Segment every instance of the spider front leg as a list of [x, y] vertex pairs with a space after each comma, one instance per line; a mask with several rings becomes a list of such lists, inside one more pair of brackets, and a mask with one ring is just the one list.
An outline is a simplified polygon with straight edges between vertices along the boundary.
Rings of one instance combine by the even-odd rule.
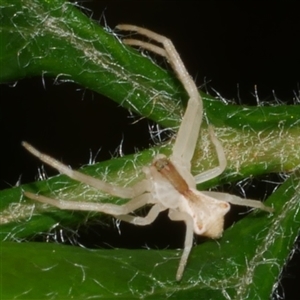
[[178, 78], [183, 85], [189, 97], [186, 110], [177, 134], [171, 157], [171, 159], [175, 166], [180, 168], [180, 173], [191, 185], [195, 185], [192, 177], [190, 173], [191, 166], [190, 162], [193, 156], [195, 150], [203, 115], [203, 106], [202, 99], [194, 82], [188, 73], [184, 65], [171, 40], [150, 30], [132, 25], [123, 24], [116, 27], [121, 30], [122, 30], [135, 32], [163, 45], [163, 48], [152, 44], [135, 39], [123, 39], [123, 42], [128, 45], [138, 46], [158, 54], [167, 58]]
[[39, 151], [27, 142], [22, 142], [22, 145], [25, 149], [38, 158], [43, 162], [56, 169], [61, 173], [66, 175], [71, 178], [75, 180], [86, 184], [90, 186], [114, 196], [122, 198], [133, 198], [141, 194], [146, 191], [150, 191], [151, 187], [147, 181], [143, 180], [132, 187], [122, 187], [114, 185], [92, 177], [72, 169], [53, 158]]
[[43, 153], [42, 153], [26, 142], [21, 143], [29, 152], [37, 157], [43, 162], [56, 169], [61, 173], [79, 182], [84, 183], [98, 190], [100, 190], [114, 196], [122, 198], [131, 198], [133, 199], [123, 205], [118, 205], [107, 203], [102, 203], [78, 201], [58, 200], [24, 191], [24, 195], [29, 198], [34, 200], [60, 208], [60, 209], [71, 210], [92, 211], [101, 212], [115, 216], [120, 215], [125, 215], [134, 211], [139, 208], [144, 206], [147, 204], [153, 204], [153, 199], [151, 195], [151, 183], [147, 180], [143, 180], [131, 187], [122, 187], [111, 184], [71, 169], [55, 159]]

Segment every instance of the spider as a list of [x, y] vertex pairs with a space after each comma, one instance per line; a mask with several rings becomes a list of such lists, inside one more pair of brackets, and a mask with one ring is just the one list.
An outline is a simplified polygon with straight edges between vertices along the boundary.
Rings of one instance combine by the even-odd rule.
[[[144, 179], [132, 186], [122, 187], [92, 177], [71, 169], [48, 155], [42, 153], [26, 142], [21, 143], [26, 149], [45, 163], [71, 178], [114, 196], [127, 199], [131, 199], [126, 204], [120, 205], [105, 203], [79, 202], [54, 199], [24, 191], [24, 195], [31, 199], [54, 206], [60, 209], [102, 212], [113, 216], [119, 220], [142, 226], [150, 224], [156, 219], [160, 212], [167, 210], [169, 218], [174, 221], [183, 221], [186, 226], [184, 247], [176, 275], [177, 281], [181, 280], [193, 243], [193, 234], [202, 235], [214, 239], [221, 237], [224, 224], [224, 216], [230, 209], [229, 203], [256, 208], [271, 212], [272, 208], [266, 206], [259, 201], [244, 199], [230, 194], [208, 191], [201, 191], [196, 190], [196, 184], [207, 181], [219, 175], [225, 170], [227, 163], [223, 147], [214, 134], [213, 127], [209, 126], [209, 133], [211, 141], [215, 147], [219, 163], [218, 166], [195, 176], [191, 174], [191, 161], [197, 142], [203, 115], [203, 103], [196, 86], [187, 71], [171, 40], [150, 30], [132, 25], [121, 24], [116, 27], [120, 30], [135, 32], [163, 46], [161, 46], [135, 39], [123, 39], [125, 44], [142, 48], [162, 56], [166, 58], [189, 96], [189, 100], [169, 158], [160, 153], [154, 158], [151, 165], [143, 168]], [[146, 217], [136, 216], [131, 213], [146, 205], [152, 205]]]

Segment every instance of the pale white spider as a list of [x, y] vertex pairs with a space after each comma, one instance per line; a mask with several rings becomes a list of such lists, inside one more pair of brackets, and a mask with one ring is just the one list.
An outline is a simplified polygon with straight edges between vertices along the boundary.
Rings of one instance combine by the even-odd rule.
[[[169, 210], [168, 215], [171, 220], [178, 221], [184, 221], [186, 225], [186, 232], [184, 248], [176, 275], [177, 280], [181, 279], [190, 252], [193, 244], [193, 233], [215, 239], [221, 237], [223, 230], [224, 216], [230, 209], [229, 203], [257, 208], [271, 212], [271, 208], [267, 207], [259, 201], [242, 199], [236, 196], [224, 193], [204, 191], [200, 192], [196, 188], [196, 184], [207, 181], [221, 174], [225, 169], [227, 162], [222, 146], [214, 134], [212, 127], [209, 127], [210, 138], [216, 149], [219, 162], [219, 166], [195, 176], [191, 175], [191, 161], [198, 137], [203, 115], [203, 103], [196, 86], [186, 70], [184, 65], [172, 43], [168, 38], [146, 29], [131, 25], [120, 25], [116, 27], [121, 30], [135, 32], [162, 44], [163, 48], [147, 42], [134, 39], [123, 39], [124, 44], [137, 46], [149, 50], [166, 58], [184, 87], [190, 98], [173, 146], [173, 151], [170, 157], [160, 154], [155, 157], [151, 165], [143, 168], [145, 178], [133, 186], [123, 187], [114, 185], [73, 170], [51, 157], [40, 152], [26, 142], [23, 142], [23, 146], [42, 161], [73, 179], [117, 197], [132, 199], [122, 206], [108, 203], [98, 203], [57, 200], [27, 192], [23, 194], [31, 199], [55, 206], [61, 209], [103, 212], [121, 220], [137, 225], [147, 225], [153, 222], [161, 211]], [[148, 204], [152, 205], [148, 214], [144, 217], [137, 216], [130, 214]]]

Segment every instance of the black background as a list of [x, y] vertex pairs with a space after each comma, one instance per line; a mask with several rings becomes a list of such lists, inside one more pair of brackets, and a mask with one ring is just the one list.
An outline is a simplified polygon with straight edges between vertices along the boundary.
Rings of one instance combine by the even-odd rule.
[[[224, 97], [228, 99], [238, 99], [238, 84], [240, 97], [243, 103], [255, 106], [254, 86], [258, 86], [258, 92], [261, 101], [272, 101], [274, 90], [278, 99], [290, 104], [293, 103], [294, 92], [298, 93], [299, 85], [299, 58], [300, 48], [299, 35], [300, 25], [297, 1], [284, 2], [224, 1], [85, 1], [78, 3], [89, 9], [86, 13], [104, 26], [105, 20], [111, 29], [120, 23], [128, 23], [146, 27], [171, 38], [191, 75], [199, 87], [205, 80]], [[7, 188], [15, 184], [22, 174], [21, 182], [25, 183], [34, 180], [37, 173], [37, 167], [41, 165], [37, 160], [29, 156], [20, 145], [21, 140], [29, 141], [42, 150], [76, 168], [88, 162], [91, 150], [94, 155], [101, 148], [97, 161], [109, 159], [124, 137], [123, 150], [125, 154], [133, 153], [137, 149], [146, 148], [152, 143], [148, 132], [148, 121], [144, 120], [133, 125], [128, 112], [111, 101], [72, 83], [54, 85], [52, 79], [39, 77], [19, 81], [15, 84], [1, 85], [0, 122], [2, 136], [0, 162], [0, 189]], [[131, 226], [126, 237], [126, 225], [119, 236], [115, 227], [108, 233], [102, 233], [100, 238], [113, 247], [119, 247], [125, 241], [134, 237], [135, 243], [133, 247], [144, 247], [154, 242], [149, 242], [148, 234], [157, 238], [157, 232], [162, 232], [159, 221], [151, 227], [133, 235]], [[296, 299], [292, 296], [300, 293], [299, 250], [285, 272], [283, 282], [286, 299]], [[179, 229], [182, 234], [180, 241], [169, 241], [163, 238], [166, 244], [161, 246], [181, 247], [184, 232]], [[117, 236], [118, 242], [109, 239], [111, 235]], [[47, 169], [48, 176], [56, 173], [52, 170]]]

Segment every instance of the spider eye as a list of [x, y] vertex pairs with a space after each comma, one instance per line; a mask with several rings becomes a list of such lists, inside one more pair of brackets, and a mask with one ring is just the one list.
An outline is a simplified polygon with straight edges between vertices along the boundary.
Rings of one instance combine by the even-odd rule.
[[154, 163], [154, 165], [158, 172], [162, 172], [160, 171], [162, 170], [169, 164], [169, 160], [166, 158], [161, 158], [157, 159]]

